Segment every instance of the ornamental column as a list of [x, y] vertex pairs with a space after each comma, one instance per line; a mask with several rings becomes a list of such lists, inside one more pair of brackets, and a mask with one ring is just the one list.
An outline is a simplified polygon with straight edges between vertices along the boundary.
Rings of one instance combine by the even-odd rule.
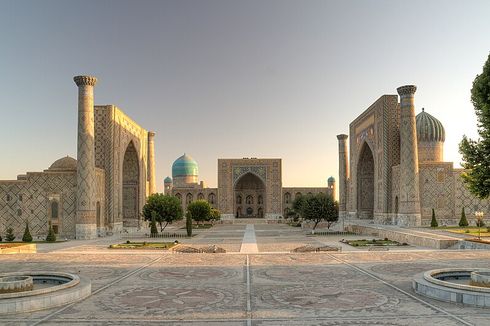
[[408, 85], [397, 88], [397, 91], [400, 96], [401, 115], [400, 124], [400, 183], [399, 212], [397, 218], [397, 224], [403, 226], [414, 226], [421, 225], [419, 186], [419, 174], [418, 157], [414, 96], [416, 89], [416, 85]]
[[344, 134], [339, 134], [337, 137], [339, 144], [339, 217], [345, 217], [347, 209], [347, 181], [349, 176], [348, 163], [347, 140], [348, 136]]
[[155, 159], [154, 140], [155, 132], [149, 130], [148, 135], [148, 171], [149, 191], [149, 195], [153, 194], [157, 192], [156, 187], [155, 163]]
[[77, 154], [77, 197], [76, 220], [76, 239], [97, 239], [96, 208], [95, 198], [96, 190], [95, 159], [94, 134], [94, 105], [93, 88], [98, 80], [94, 77], [90, 76], [77, 76], [73, 78], [78, 88], [78, 131]]

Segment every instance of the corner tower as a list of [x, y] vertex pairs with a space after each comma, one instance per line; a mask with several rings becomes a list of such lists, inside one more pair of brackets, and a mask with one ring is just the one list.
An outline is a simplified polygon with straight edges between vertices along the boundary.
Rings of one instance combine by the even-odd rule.
[[149, 191], [149, 195], [153, 194], [157, 192], [156, 188], [155, 155], [154, 142], [155, 132], [149, 130], [148, 135], [148, 171]]
[[344, 134], [337, 135], [339, 146], [339, 217], [343, 218], [346, 216], [347, 190], [347, 181], [349, 176], [347, 144], [347, 140], [348, 136]]
[[396, 224], [402, 226], [414, 226], [421, 225], [420, 201], [419, 190], [419, 178], [418, 155], [414, 97], [416, 90], [416, 85], [408, 85], [397, 88], [400, 98], [400, 191], [399, 212], [397, 216]]
[[97, 238], [96, 205], [95, 201], [96, 189], [95, 155], [94, 136], [94, 99], [93, 90], [97, 80], [94, 76], [75, 76], [74, 81], [78, 87], [78, 128], [77, 151], [77, 197], [76, 220], [76, 239], [93, 239]]

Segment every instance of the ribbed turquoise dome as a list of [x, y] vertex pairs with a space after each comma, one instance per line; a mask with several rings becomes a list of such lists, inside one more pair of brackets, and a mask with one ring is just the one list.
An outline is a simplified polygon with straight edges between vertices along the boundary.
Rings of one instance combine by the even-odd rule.
[[172, 177], [171, 179], [168, 175], [164, 180], [164, 183], [172, 183]]
[[416, 116], [416, 125], [417, 135], [418, 141], [431, 142], [445, 142], [445, 131], [443, 126], [441, 122], [437, 119], [431, 115], [426, 112], [423, 108], [422, 110], [423, 111]]
[[335, 178], [332, 176], [330, 177], [329, 177], [327, 181], [330, 182], [335, 182]]
[[184, 154], [175, 161], [172, 166], [172, 176], [173, 178], [177, 177], [186, 176], [198, 176], [198, 164], [193, 158], [186, 154]]

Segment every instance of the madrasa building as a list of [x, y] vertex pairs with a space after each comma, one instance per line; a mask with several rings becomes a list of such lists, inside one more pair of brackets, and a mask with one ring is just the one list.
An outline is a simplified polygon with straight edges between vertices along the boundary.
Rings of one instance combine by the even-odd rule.
[[175, 161], [172, 166], [172, 178], [168, 177], [164, 179], [164, 193], [176, 196], [181, 201], [184, 212], [190, 202], [197, 200], [207, 200], [212, 206], [220, 211], [222, 220], [231, 222], [236, 219], [247, 218], [257, 218], [264, 219], [270, 222], [276, 222], [288, 214], [292, 207], [292, 201], [300, 196], [322, 193], [333, 197], [335, 193], [335, 179], [331, 176], [327, 181], [327, 187], [282, 187], [282, 159], [251, 158], [231, 159], [218, 159], [218, 188], [207, 188], [203, 181], [198, 182], [198, 164], [191, 156], [184, 154]]
[[0, 181], [0, 229], [1, 235], [8, 227], [12, 228], [17, 238], [21, 238], [27, 222], [33, 236], [46, 236], [50, 223], [59, 237], [65, 238], [89, 239], [120, 232], [124, 229], [138, 228], [141, 223], [140, 213], [148, 195], [156, 191], [154, 149], [154, 139], [155, 133], [144, 129], [114, 105], [94, 105], [94, 87], [98, 79], [90, 76], [77, 76], [73, 78], [78, 88], [78, 135], [77, 158], [65, 157], [58, 159], [46, 170], [39, 172], [29, 172], [18, 176], [16, 180]]
[[478, 211], [483, 212], [487, 218], [490, 212], [490, 200], [480, 200], [470, 193], [464, 185], [461, 176], [463, 169], [455, 169], [452, 162], [444, 162], [443, 155], [445, 131], [441, 122], [423, 109], [419, 114], [415, 116], [414, 96], [416, 91], [416, 86], [408, 85], [397, 88], [400, 102], [397, 95], [383, 95], [354, 120], [350, 124], [349, 135], [341, 134], [337, 136], [339, 147], [339, 216], [346, 219], [370, 221], [379, 224], [389, 224], [401, 226], [412, 226], [429, 225], [433, 209], [440, 224], [452, 225], [458, 224], [463, 207], [469, 220], [474, 226], [474, 213]]

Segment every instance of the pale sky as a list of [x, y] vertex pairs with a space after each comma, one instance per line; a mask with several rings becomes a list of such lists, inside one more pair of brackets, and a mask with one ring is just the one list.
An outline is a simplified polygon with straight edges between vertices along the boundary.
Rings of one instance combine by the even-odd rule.
[[328, 176], [338, 177], [337, 133], [348, 133], [348, 124], [383, 94], [395, 94], [398, 85], [417, 84], [416, 113], [423, 107], [442, 122], [446, 129], [445, 160], [459, 164], [458, 144], [464, 134], [476, 137], [476, 118], [469, 98], [473, 78], [480, 73], [490, 50], [490, 1], [285, 1], [208, 1], [204, 0], [186, 1], [12, 1], [0, 0], [0, 136], [1, 142], [0, 179], [15, 179], [17, 174], [45, 169], [58, 158], [68, 155], [76, 158], [77, 91], [73, 75], [90, 74], [100, 79], [95, 90], [95, 104], [115, 104], [146, 129], [156, 131], [156, 154], [158, 189], [162, 191], [164, 177], [171, 174], [171, 163], [186, 151], [199, 162], [200, 178], [210, 186], [217, 186], [217, 158], [263, 157], [283, 159], [283, 186], [325, 186]]

